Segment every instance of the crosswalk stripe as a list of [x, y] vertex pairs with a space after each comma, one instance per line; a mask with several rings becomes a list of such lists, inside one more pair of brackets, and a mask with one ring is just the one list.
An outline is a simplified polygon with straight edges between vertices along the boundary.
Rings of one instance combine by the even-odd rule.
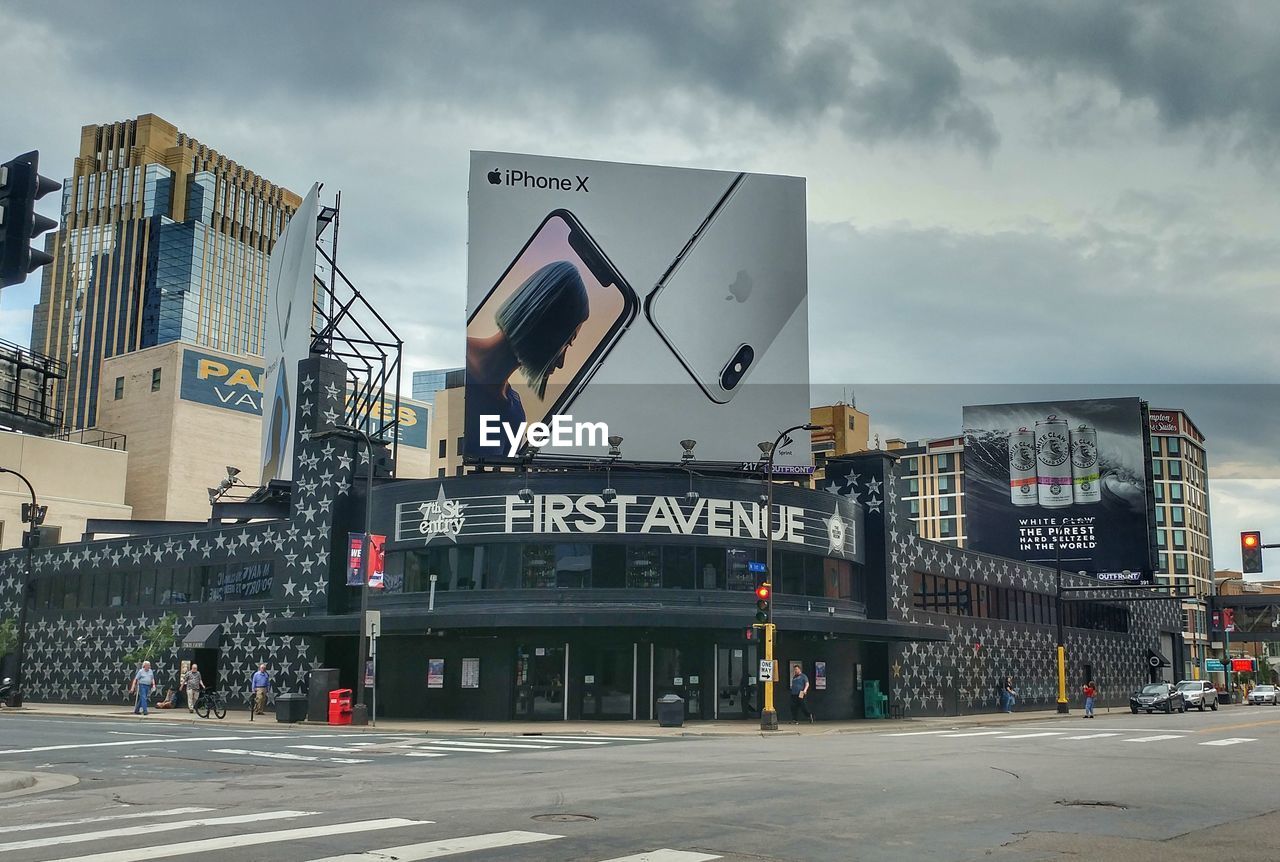
[[668, 849], [661, 849], [644, 853], [608, 860], [604, 862], [707, 862], [722, 858], [721, 856], [689, 851], [683, 851]]
[[1085, 740], [1099, 738], [1113, 737], [1119, 735], [1116, 733], [1103, 732], [1105, 733], [1098, 733], [1063, 737], [1067, 740]]
[[446, 753], [422, 752], [418, 751], [404, 751], [401, 756], [414, 757], [420, 757], [424, 758], [433, 757], [445, 757], [449, 755]]
[[83, 818], [65, 821], [53, 822], [30, 823], [0, 828], [0, 835], [29, 830], [63, 828], [101, 822], [130, 819], [155, 818], [185, 814], [206, 812], [214, 809], [203, 807], [183, 807], [154, 811], [132, 812]]
[[156, 844], [143, 851], [135, 849], [109, 852], [59, 860], [59, 862], [135, 862], [140, 858], [150, 859], [171, 857], [272, 843], [296, 841], [339, 834], [351, 834], [422, 825], [429, 825], [434, 821], [386, 818], [358, 822], [347, 822], [261, 833], [248, 833], [170, 844]]
[[1198, 743], [1200, 745], [1221, 746], [1225, 746], [1243, 743], [1258, 741], [1256, 738], [1225, 738], [1227, 739], [1216, 740]]
[[283, 810], [223, 817], [203, 818], [181, 821], [164, 821], [120, 828], [11, 842], [0, 844], [0, 852], [28, 849], [149, 834], [155, 832], [174, 831], [193, 827], [242, 824], [266, 820], [287, 819], [314, 815], [319, 812]]
[[365, 753], [361, 749], [352, 747], [326, 746], [320, 745], [302, 744], [288, 746], [292, 749], [311, 750], [350, 754], [353, 753]]
[[595, 741], [599, 740], [608, 741], [632, 742], [643, 741], [656, 741], [658, 738], [646, 737], [623, 737], [601, 736], [550, 735], [549, 735], [540, 735], [534, 739], [545, 740], [580, 740]]
[[1008, 735], [1001, 736], [1000, 739], [1024, 739], [1041, 737], [1056, 736], [1062, 735], [1063, 732], [1037, 732], [1033, 733]]
[[[91, 748], [150, 745], [160, 744], [183, 745], [194, 742], [219, 741], [242, 741], [255, 738], [242, 735], [233, 736], [185, 737], [174, 736], [150, 739], [135, 739], [95, 743], [48, 745], [29, 748], [0, 750], [0, 754], [19, 754]], [[261, 738], [276, 738], [274, 737], [257, 737]]]
[[1128, 739], [1123, 741], [1133, 743], [1145, 743], [1169, 740], [1183, 738], [1178, 735], [1153, 735], [1155, 736], [1141, 737]]
[[502, 743], [454, 740], [431, 740], [428, 744], [440, 746], [455, 746], [461, 749], [475, 748], [479, 749], [488, 748], [515, 749], [539, 749], [543, 750], [554, 749], [554, 745], [518, 743]]
[[[268, 758], [296, 761], [317, 762], [322, 760], [320, 756], [294, 754], [286, 752], [274, 752], [257, 750], [235, 749], [212, 749], [210, 753], [215, 753]], [[338, 758], [322, 758], [327, 762], [346, 764], [369, 763], [370, 759]]]
[[984, 736], [1003, 734], [1005, 731], [994, 730], [996, 731], [982, 731], [970, 732], [948, 733], [944, 734], [939, 738], [958, 738]]
[[507, 831], [426, 842], [357, 853], [326, 857], [311, 862], [411, 862], [415, 862], [479, 850], [494, 849], [557, 839], [565, 836], [543, 833], [517, 831]]
[[455, 753], [473, 752], [474, 753], [510, 753], [507, 749], [497, 748], [464, 748], [441, 746], [437, 745], [415, 744], [413, 750]]
[[881, 735], [891, 737], [906, 737], [911, 736], [934, 735], [944, 734], [954, 732], [953, 730], [932, 730], [930, 731], [924, 731], [904, 732], [885, 734]]

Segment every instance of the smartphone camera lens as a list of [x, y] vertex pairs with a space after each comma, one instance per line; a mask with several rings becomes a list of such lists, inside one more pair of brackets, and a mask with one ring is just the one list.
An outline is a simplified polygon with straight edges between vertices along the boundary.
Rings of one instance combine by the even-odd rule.
[[720, 377], [720, 384], [725, 391], [733, 391], [739, 384], [754, 360], [754, 351], [751, 345], [743, 344], [725, 366]]

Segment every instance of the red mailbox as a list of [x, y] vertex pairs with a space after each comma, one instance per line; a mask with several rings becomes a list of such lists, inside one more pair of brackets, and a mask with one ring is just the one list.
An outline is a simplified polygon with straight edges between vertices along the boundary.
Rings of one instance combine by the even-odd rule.
[[329, 725], [350, 725], [352, 710], [352, 689], [338, 689], [329, 691], [329, 700], [328, 721]]

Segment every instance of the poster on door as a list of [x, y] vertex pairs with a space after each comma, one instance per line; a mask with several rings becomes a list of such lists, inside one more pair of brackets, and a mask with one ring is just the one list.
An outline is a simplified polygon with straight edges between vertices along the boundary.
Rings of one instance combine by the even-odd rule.
[[444, 688], [444, 667], [445, 659], [440, 659], [428, 659], [428, 665], [427, 682], [428, 688]]

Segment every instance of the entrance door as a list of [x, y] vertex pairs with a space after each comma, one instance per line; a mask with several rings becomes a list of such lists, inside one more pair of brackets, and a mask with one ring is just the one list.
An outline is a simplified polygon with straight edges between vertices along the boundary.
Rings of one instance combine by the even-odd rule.
[[515, 682], [515, 718], [540, 720], [562, 720], [564, 715], [565, 684], [564, 680], [565, 658], [565, 646], [522, 646], [517, 647]]
[[738, 646], [721, 646], [717, 648], [717, 696], [718, 718], [725, 719], [759, 717], [759, 686], [756, 680], [758, 669], [758, 648], [755, 643]]
[[632, 692], [634, 680], [634, 645], [627, 644], [598, 647], [584, 663], [584, 667], [581, 691], [581, 715], [583, 719], [632, 719]]
[[[688, 646], [655, 646], [654, 653], [653, 679], [655, 700], [667, 694], [676, 694], [684, 700], [686, 719], [703, 719], [703, 690], [705, 667], [705, 645], [700, 649]], [[710, 688], [710, 680], [705, 682]]]

